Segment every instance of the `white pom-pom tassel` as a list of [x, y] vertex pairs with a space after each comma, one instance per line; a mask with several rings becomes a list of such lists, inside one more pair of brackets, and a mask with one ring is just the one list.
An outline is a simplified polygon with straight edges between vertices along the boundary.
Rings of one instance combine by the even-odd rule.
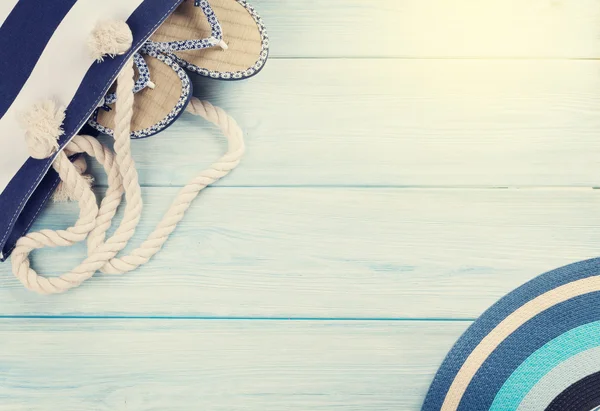
[[[64, 181], [60, 181], [54, 193], [53, 192], [52, 200], [55, 202], [63, 202], [76, 201], [77, 199], [73, 187], [68, 187]], [[94, 181], [93, 176], [83, 174], [87, 169], [87, 163], [84, 157], [80, 155], [73, 163], [73, 164], [77, 170], [82, 176], [89, 187], [91, 187]]]
[[98, 61], [102, 61], [104, 56], [108, 56], [113, 57], [124, 54], [131, 48], [133, 41], [133, 35], [128, 25], [123, 21], [114, 20], [116, 21], [108, 21], [100, 22], [92, 32], [89, 38], [88, 43], [91, 55], [94, 58]]
[[62, 128], [62, 124], [65, 118], [65, 107], [58, 105], [54, 100], [45, 100], [36, 104], [27, 112], [21, 116], [21, 124], [25, 130], [25, 136], [30, 156], [36, 159], [45, 159], [52, 155], [59, 147], [58, 140], [65, 132]]

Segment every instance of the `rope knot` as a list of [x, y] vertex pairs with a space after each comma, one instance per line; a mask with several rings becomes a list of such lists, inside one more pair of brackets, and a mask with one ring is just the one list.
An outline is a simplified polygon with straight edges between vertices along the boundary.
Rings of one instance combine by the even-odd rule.
[[36, 104], [28, 111], [21, 116], [21, 124], [25, 130], [25, 137], [30, 156], [36, 159], [44, 159], [49, 157], [59, 149], [58, 139], [65, 133], [62, 127], [65, 116], [65, 107], [59, 106], [55, 101], [47, 99]]
[[88, 44], [92, 57], [101, 62], [105, 56], [109, 56], [113, 58], [118, 55], [125, 54], [131, 48], [133, 41], [133, 35], [128, 25], [124, 21], [114, 20], [112, 21], [106, 21], [98, 23], [88, 39]]
[[[75, 189], [76, 185], [75, 181], [70, 181], [60, 181], [52, 197], [53, 202], [63, 202], [76, 201], [79, 199]], [[72, 163], [76, 170], [83, 179], [87, 188], [91, 188], [94, 181], [94, 177], [88, 174], [84, 174], [87, 170], [87, 163], [82, 154]]]

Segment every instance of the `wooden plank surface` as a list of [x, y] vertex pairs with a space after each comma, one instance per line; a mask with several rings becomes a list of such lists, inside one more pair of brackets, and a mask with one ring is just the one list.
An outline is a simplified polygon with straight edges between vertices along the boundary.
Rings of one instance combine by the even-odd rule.
[[[546, 270], [599, 254], [600, 193], [590, 188], [600, 186], [600, 67], [600, 0], [332, 0], [328, 1], [253, 0], [269, 27], [272, 59], [260, 75], [247, 82], [227, 83], [195, 79], [195, 93], [228, 110], [246, 130], [248, 154], [237, 172], [202, 195], [160, 255], [144, 268], [123, 277], [99, 276], [81, 288], [62, 296], [44, 297], [29, 293], [11, 276], [9, 263], [0, 266], [0, 410], [9, 410], [283, 410], [418, 410], [435, 371], [452, 344], [476, 316], [507, 292]], [[160, 136], [132, 143], [143, 186], [146, 206], [134, 243], [148, 234], [180, 186], [223, 153], [224, 141], [200, 120], [185, 116]], [[47, 250], [34, 254], [34, 267], [53, 274], [73, 267], [84, 256], [84, 246], [67, 250]], [[51, 205], [35, 227], [63, 228], [76, 218], [76, 205]], [[100, 186], [106, 183], [103, 173], [93, 167]]]
[[[145, 267], [124, 276], [99, 275], [82, 287], [60, 296], [40, 297], [27, 291], [13, 278], [8, 264], [0, 265], [0, 314], [5, 315], [37, 315], [150, 316], [320, 318], [474, 318], [507, 292], [543, 272], [579, 260], [597, 256], [600, 239], [600, 192], [596, 190], [553, 190], [351, 189], [213, 188], [202, 194], [160, 254]], [[176, 188], [146, 188], [144, 192], [145, 208], [140, 226], [132, 245], [139, 244], [151, 230], [176, 193]], [[86, 250], [83, 246], [68, 250], [46, 250], [33, 255], [34, 266], [49, 274], [67, 271], [81, 260]], [[53, 205], [36, 226], [55, 229], [66, 227], [76, 216], [76, 205]]]
[[[197, 81], [196, 93], [225, 108], [238, 120], [246, 132], [248, 152], [238, 171], [220, 184], [231, 186], [270, 186], [277, 185], [310, 186], [347, 185], [392, 186], [512, 186], [600, 186], [600, 140], [598, 136], [600, 119], [600, 62], [588, 61], [325, 60], [274, 60], [263, 75], [244, 83]], [[158, 136], [134, 142], [132, 148], [145, 185], [181, 185], [221, 155], [224, 149], [222, 137], [202, 120], [185, 114], [174, 126]], [[105, 183], [104, 174], [96, 166], [94, 173]]]
[[600, 26], [600, 3], [596, 0], [409, 0], [309, 0], [305, 1], [287, 0], [253, 0], [253, 4], [264, 18], [271, 38], [272, 56], [279, 57], [506, 57], [529, 58], [588, 58], [600, 56], [600, 38], [598, 30]]
[[24, 321], [2, 320], [0, 326], [3, 341], [0, 353], [0, 410], [73, 411], [90, 410], [105, 411], [134, 410], [138, 411], [199, 409], [207, 411], [244, 410], [268, 411], [293, 410], [417, 410], [436, 369], [446, 352], [469, 323], [435, 323], [292, 321], [247, 321], [75, 320], [28, 320]]

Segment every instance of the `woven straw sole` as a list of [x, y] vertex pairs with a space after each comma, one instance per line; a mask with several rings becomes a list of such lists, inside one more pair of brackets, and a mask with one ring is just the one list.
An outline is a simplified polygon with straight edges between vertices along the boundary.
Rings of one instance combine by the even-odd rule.
[[[132, 132], [146, 129], [153, 126], [162, 120], [165, 119], [177, 104], [182, 93], [182, 82], [177, 73], [163, 62], [155, 58], [144, 56], [145, 61], [148, 65], [152, 80], [156, 85], [155, 89], [146, 88], [134, 95], [134, 102], [132, 124]], [[114, 124], [115, 110], [106, 111], [101, 109], [98, 114], [97, 122], [101, 125], [114, 130]]]
[[[210, 0], [210, 5], [220, 22], [223, 32], [223, 38], [228, 46], [227, 51], [217, 47], [202, 50], [182, 51], [173, 53], [178, 57], [193, 65], [215, 72], [232, 72], [243, 71], [254, 66], [260, 58], [262, 43], [261, 33], [255, 20], [245, 7], [234, 0]], [[194, 6], [193, 1], [186, 1], [166, 20], [152, 37], [151, 41], [162, 42], [183, 41], [193, 39], [203, 39], [211, 36], [211, 28], [201, 8]]]

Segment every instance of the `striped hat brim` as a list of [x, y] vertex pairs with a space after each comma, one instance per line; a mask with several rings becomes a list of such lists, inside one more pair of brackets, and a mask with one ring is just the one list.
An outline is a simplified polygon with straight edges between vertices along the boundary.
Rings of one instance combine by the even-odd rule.
[[[590, 383], [586, 378], [600, 371], [600, 337], [600, 259], [594, 259], [563, 267], [540, 276], [507, 295], [487, 311], [468, 329], [451, 350], [441, 366], [432, 383], [422, 409], [426, 411], [473, 410], [545, 410], [567, 390], [581, 390], [582, 396]], [[589, 401], [584, 404], [587, 411], [600, 404], [600, 400], [586, 394]], [[563, 408], [578, 411], [581, 408]]]

